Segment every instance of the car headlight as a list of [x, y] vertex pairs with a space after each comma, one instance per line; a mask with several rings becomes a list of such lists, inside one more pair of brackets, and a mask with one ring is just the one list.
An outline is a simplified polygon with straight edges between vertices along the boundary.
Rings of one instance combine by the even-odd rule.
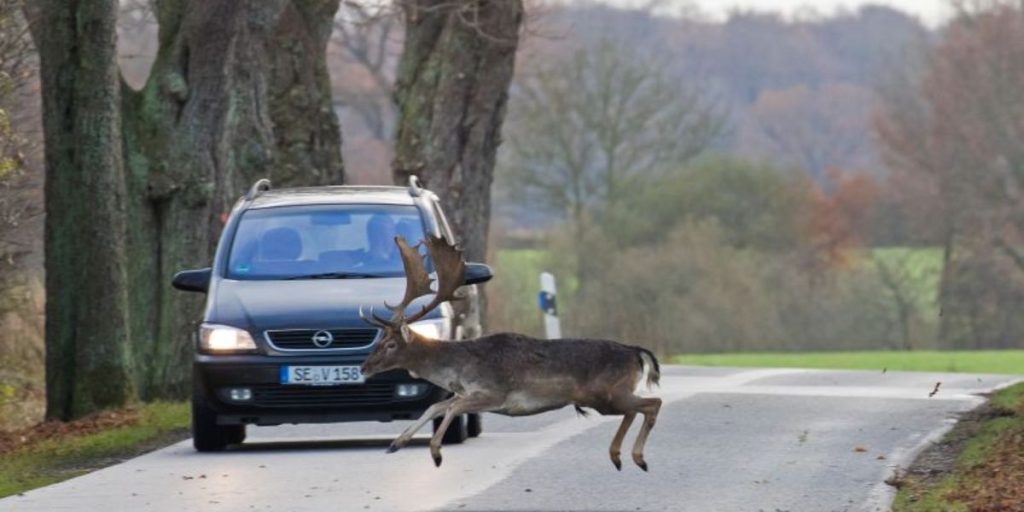
[[425, 337], [433, 339], [448, 339], [450, 330], [449, 327], [449, 322], [447, 318], [436, 318], [438, 319], [423, 320], [409, 324], [409, 328], [418, 334]]
[[221, 325], [208, 324], [204, 324], [200, 326], [199, 341], [200, 348], [204, 351], [218, 353], [223, 353], [249, 351], [253, 351], [257, 348], [255, 343], [251, 336], [247, 331], [233, 327]]

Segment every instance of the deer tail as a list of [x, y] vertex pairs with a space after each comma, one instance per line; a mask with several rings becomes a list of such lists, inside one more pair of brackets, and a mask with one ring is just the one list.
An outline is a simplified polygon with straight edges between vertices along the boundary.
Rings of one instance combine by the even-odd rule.
[[643, 372], [647, 375], [646, 384], [648, 388], [659, 385], [660, 377], [660, 365], [654, 353], [647, 349], [640, 347], [634, 347], [637, 352]]

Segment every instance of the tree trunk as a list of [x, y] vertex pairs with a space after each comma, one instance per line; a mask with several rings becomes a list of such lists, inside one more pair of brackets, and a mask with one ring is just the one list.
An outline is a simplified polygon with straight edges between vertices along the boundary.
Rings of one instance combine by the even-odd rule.
[[269, 177], [276, 186], [338, 184], [343, 181], [339, 128], [331, 104], [325, 53], [338, 0], [316, 1], [282, 0], [251, 2], [228, 0], [181, 0], [161, 2], [157, 15], [160, 26], [160, 48], [149, 79], [141, 91], [125, 94], [127, 158], [131, 165], [133, 289], [134, 326], [143, 334], [133, 339], [143, 399], [185, 395], [191, 375], [192, 335], [201, 316], [202, 296], [181, 293], [167, 286], [176, 270], [209, 266], [223, 223], [234, 201], [258, 178]]
[[943, 348], [950, 348], [951, 337], [950, 330], [950, 315], [956, 313], [950, 308], [953, 295], [950, 290], [953, 286], [952, 276], [953, 270], [954, 232], [950, 219], [945, 219], [943, 235], [943, 253], [938, 292], [936, 297], [939, 308], [939, 313], [937, 339]]
[[339, 0], [266, 0], [254, 3], [229, 0], [165, 0], [155, 3], [160, 30], [158, 54], [145, 87], [135, 92], [120, 81], [115, 58], [116, 0], [72, 2], [54, 0], [28, 6], [37, 19], [35, 36], [41, 57], [47, 163], [47, 338], [49, 417], [68, 418], [132, 398], [133, 375], [142, 399], [183, 395], [189, 391], [192, 337], [201, 314], [202, 296], [175, 291], [168, 285], [176, 270], [209, 265], [223, 222], [234, 200], [258, 178], [270, 177], [276, 185], [341, 183], [343, 179], [339, 129], [331, 105], [325, 58], [326, 46]]
[[63, 0], [46, 0], [27, 6], [39, 55], [43, 98], [46, 174], [45, 266], [47, 291], [46, 318], [47, 419], [72, 419], [106, 407], [124, 405], [133, 395], [127, 340], [131, 334], [127, 310], [124, 165], [121, 156], [120, 94], [115, 44], [117, 0], [107, 0], [76, 3]]
[[400, 113], [393, 166], [393, 178], [396, 184], [407, 184], [409, 175], [418, 174], [425, 186], [438, 193], [470, 261], [484, 261], [490, 217], [490, 201], [496, 150], [500, 142], [500, 129], [504, 116], [523, 16], [522, 0], [407, 0], [402, 3], [406, 20], [404, 47], [397, 74], [395, 99]]

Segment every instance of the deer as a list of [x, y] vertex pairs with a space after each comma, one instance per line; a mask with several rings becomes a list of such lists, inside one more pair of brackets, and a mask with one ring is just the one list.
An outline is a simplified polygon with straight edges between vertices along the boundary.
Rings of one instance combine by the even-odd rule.
[[[441, 444], [443, 436], [453, 419], [462, 414], [488, 412], [511, 416], [534, 415], [572, 405], [582, 417], [591, 409], [602, 415], [619, 415], [623, 417], [610, 445], [609, 454], [614, 467], [621, 472], [620, 450], [625, 435], [638, 414], [643, 414], [643, 422], [632, 449], [633, 462], [646, 472], [648, 468], [643, 452], [648, 436], [656, 421], [662, 402], [661, 398], [637, 396], [642, 383], [649, 389], [659, 384], [660, 366], [655, 355], [647, 349], [607, 340], [583, 339], [544, 340], [513, 333], [498, 333], [462, 341], [445, 341], [429, 338], [413, 331], [408, 326], [448, 300], [457, 300], [456, 291], [464, 283], [465, 265], [461, 249], [439, 237], [430, 235], [412, 247], [400, 236], [395, 239], [406, 274], [406, 289], [401, 302], [394, 306], [383, 304], [391, 313], [389, 320], [377, 315], [372, 306], [368, 317], [359, 309], [360, 318], [382, 331], [379, 341], [360, 368], [365, 378], [393, 369], [403, 369], [452, 393], [452, 397], [433, 404], [389, 445], [386, 453], [393, 453], [404, 447], [425, 424], [443, 415], [443, 419], [429, 443], [430, 453], [437, 468], [442, 464]], [[419, 249], [421, 243], [425, 245], [436, 274], [436, 291], [430, 289], [433, 283]], [[415, 300], [433, 294], [433, 298], [416, 312], [406, 312]]]

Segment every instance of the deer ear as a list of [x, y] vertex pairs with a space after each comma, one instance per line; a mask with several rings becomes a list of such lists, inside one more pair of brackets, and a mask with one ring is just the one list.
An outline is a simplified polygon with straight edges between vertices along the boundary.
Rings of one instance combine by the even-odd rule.
[[411, 329], [409, 328], [408, 324], [402, 323], [400, 330], [401, 338], [403, 342], [408, 343], [412, 342], [413, 338]]

